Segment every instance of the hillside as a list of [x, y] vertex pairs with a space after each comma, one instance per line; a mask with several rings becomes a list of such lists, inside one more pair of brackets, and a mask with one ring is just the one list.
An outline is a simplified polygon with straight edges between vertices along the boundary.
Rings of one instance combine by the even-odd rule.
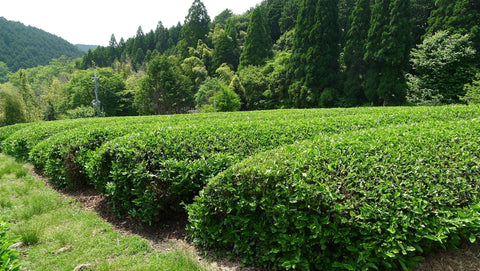
[[84, 52], [88, 52], [88, 50], [92, 49], [92, 50], [96, 48], [97, 47], [99, 46], [97, 45], [91, 45], [79, 44], [75, 44], [75, 45], [80, 51]]
[[40, 65], [46, 65], [54, 58], [58, 58], [63, 55], [75, 58], [84, 55], [78, 48], [61, 38], [37, 28], [30, 26], [26, 26], [19, 22], [10, 21], [0, 16], [0, 61], [5, 62], [10, 71], [14, 72], [21, 68], [28, 68]]

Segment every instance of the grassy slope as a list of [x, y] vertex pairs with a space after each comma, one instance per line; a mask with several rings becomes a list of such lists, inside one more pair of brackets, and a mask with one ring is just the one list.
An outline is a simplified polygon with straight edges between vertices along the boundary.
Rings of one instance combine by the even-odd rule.
[[135, 236], [125, 236], [118, 233], [108, 224], [104, 222], [94, 213], [81, 210], [76, 202], [66, 198], [62, 198], [55, 192], [48, 188], [42, 180], [38, 180], [31, 176], [28, 169], [7, 156], [0, 154], [0, 220], [8, 221], [13, 223], [10, 233], [21, 237], [22, 243], [20, 247], [25, 270], [72, 270], [76, 267], [83, 264], [95, 270], [208, 270], [199, 264], [192, 253], [184, 249], [161, 253], [152, 251], [145, 240]]

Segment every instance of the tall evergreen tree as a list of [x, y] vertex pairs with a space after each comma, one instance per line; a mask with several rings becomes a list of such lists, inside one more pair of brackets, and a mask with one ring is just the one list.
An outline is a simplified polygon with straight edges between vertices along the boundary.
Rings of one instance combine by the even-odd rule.
[[199, 39], [203, 40], [209, 31], [210, 25], [211, 20], [204, 5], [202, 1], [198, 0], [194, 0], [185, 19], [185, 23], [181, 31], [183, 39], [187, 41], [187, 45], [190, 47], [196, 47], [197, 43]]
[[283, 6], [282, 5], [284, 1], [282, 0], [268, 0], [267, 3], [267, 10], [266, 15], [267, 19], [267, 23], [272, 41], [275, 42], [281, 36], [281, 32], [279, 22], [280, 18], [281, 18]]
[[295, 30], [295, 35], [291, 60], [289, 66], [289, 77], [291, 82], [293, 82], [291, 92], [294, 97], [291, 97], [297, 107], [302, 107], [319, 106], [321, 94], [328, 88], [330, 97], [333, 89], [337, 88], [339, 76], [339, 51], [340, 31], [338, 23], [338, 0], [303, 0], [300, 9]]
[[341, 47], [344, 47], [346, 42], [346, 35], [347, 35], [350, 28], [352, 22], [350, 18], [356, 5], [359, 1], [360, 0], [339, 0], [339, 24], [341, 31]]
[[164, 27], [162, 22], [159, 22], [157, 25], [155, 32], [156, 41], [155, 44], [155, 49], [161, 54], [167, 50], [169, 46], [168, 45], [168, 40], [169, 36], [168, 33], [168, 29], [167, 29]]
[[[367, 72], [366, 96], [372, 103], [380, 105], [397, 104], [403, 104], [406, 100], [406, 90], [407, 86], [405, 76], [406, 71], [408, 67], [408, 58], [412, 43], [412, 32], [410, 0], [390, 0], [392, 1], [381, 0], [375, 4], [372, 14], [371, 27], [369, 31], [366, 56], [368, 62], [369, 68]], [[386, 14], [389, 15], [384, 18], [378, 18]]]
[[407, 82], [405, 76], [409, 67], [409, 54], [413, 45], [412, 36], [411, 9], [410, 0], [392, 0], [390, 7], [390, 22], [389, 26], [388, 37], [384, 39], [383, 47], [386, 51], [388, 68], [391, 69], [382, 80], [378, 91], [379, 95], [383, 100], [383, 104], [401, 104], [405, 103], [406, 99]]
[[365, 100], [364, 88], [366, 69], [366, 63], [364, 59], [365, 52], [371, 13], [370, 6], [370, 0], [359, 0], [356, 4], [355, 8], [350, 18], [350, 27], [347, 33], [346, 40], [346, 44], [344, 54], [344, 59], [346, 67], [346, 78], [344, 87], [345, 101], [347, 106], [361, 105]]
[[242, 53], [240, 57], [240, 68], [245, 67], [249, 65], [261, 65], [265, 64], [266, 60], [273, 55], [272, 46], [269, 34], [266, 30], [263, 15], [260, 7], [257, 7], [252, 13], [250, 21], [245, 39], [244, 48]]
[[232, 57], [232, 61], [233, 69], [235, 70], [238, 68], [239, 62], [240, 51], [237, 32], [234, 21], [232, 18], [228, 18], [226, 23], [225, 30], [226, 34], [231, 38], [232, 48], [234, 48]]
[[116, 55], [118, 54], [118, 44], [117, 42], [114, 34], [112, 34], [110, 39], [108, 48], [109, 62], [112, 63], [114, 63], [112, 62], [120, 56]]
[[226, 63], [232, 65], [232, 67], [236, 65], [235, 53], [234, 55], [235, 48], [233, 45], [231, 37], [230, 38], [222, 27], [218, 23], [214, 30], [213, 41], [214, 48], [213, 55], [213, 69], [217, 69], [222, 63]]
[[422, 43], [423, 37], [426, 33], [428, 25], [428, 20], [431, 14], [435, 7], [435, 0], [411, 0], [412, 18], [413, 25], [412, 36], [413, 44], [418, 44]]
[[370, 24], [366, 46], [365, 59], [367, 63], [367, 68], [365, 86], [365, 95], [368, 101], [374, 103], [378, 103], [378, 98], [377, 91], [379, 84], [379, 74], [381, 73], [381, 69], [384, 64], [384, 56], [380, 54], [382, 41], [382, 34], [387, 32], [388, 28], [389, 8], [390, 0], [377, 0], [372, 9]]
[[279, 21], [280, 31], [283, 33], [295, 28], [297, 18], [301, 1], [302, 0], [288, 0], [283, 5], [282, 13], [280, 18]]

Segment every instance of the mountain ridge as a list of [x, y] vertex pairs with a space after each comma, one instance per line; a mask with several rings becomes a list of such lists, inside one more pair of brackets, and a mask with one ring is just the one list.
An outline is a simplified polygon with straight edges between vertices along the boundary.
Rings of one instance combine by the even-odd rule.
[[74, 58], [81, 57], [84, 53], [74, 45], [62, 38], [38, 28], [31, 26], [27, 26], [20, 22], [12, 21], [0, 16], [0, 61], [6, 63], [11, 72], [15, 72], [20, 69], [35, 67], [41, 65], [47, 65], [52, 59], [60, 57], [64, 55], [70, 58]]

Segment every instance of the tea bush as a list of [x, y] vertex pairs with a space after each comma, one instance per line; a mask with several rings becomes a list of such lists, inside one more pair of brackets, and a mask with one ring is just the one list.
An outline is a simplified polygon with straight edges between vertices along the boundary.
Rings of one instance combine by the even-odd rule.
[[320, 137], [258, 154], [235, 165], [213, 178], [188, 209], [190, 225], [188, 229], [193, 242], [204, 247], [230, 251], [241, 257], [246, 263], [273, 268], [309, 270], [331, 270], [337, 268], [349, 270], [381, 270], [410, 269], [421, 259], [420, 255], [430, 252], [439, 247], [456, 246], [462, 240], [475, 241], [480, 235], [480, 119], [453, 121], [426, 121], [420, 124], [394, 125]]

